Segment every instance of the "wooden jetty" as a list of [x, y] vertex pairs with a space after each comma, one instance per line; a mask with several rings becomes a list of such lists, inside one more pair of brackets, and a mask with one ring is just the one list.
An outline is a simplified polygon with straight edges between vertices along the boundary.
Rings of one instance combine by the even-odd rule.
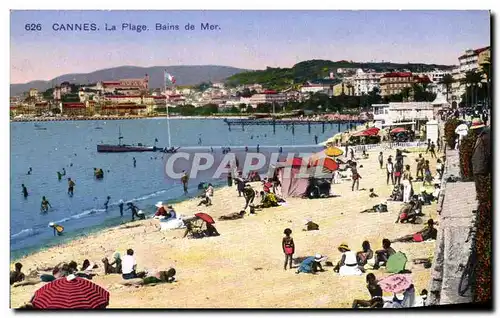
[[311, 125], [322, 125], [322, 130], [324, 134], [325, 130], [325, 125], [329, 124], [331, 127], [335, 124], [339, 126], [340, 131], [340, 124], [348, 124], [350, 127], [365, 123], [365, 120], [312, 120], [290, 119], [252, 119], [224, 119], [224, 121], [228, 126], [230, 132], [232, 126], [241, 126], [243, 131], [245, 126], [252, 126], [256, 125], [263, 126], [273, 126], [273, 133], [275, 133], [276, 126], [282, 126], [291, 127], [292, 131], [293, 135], [295, 130], [295, 125], [307, 125], [309, 133], [311, 132]]

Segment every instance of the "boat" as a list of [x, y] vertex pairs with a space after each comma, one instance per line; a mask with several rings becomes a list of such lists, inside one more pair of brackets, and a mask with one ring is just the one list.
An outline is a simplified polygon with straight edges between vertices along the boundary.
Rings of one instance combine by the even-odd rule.
[[121, 140], [124, 138], [121, 135], [121, 130], [119, 126], [119, 138], [118, 136], [119, 144], [117, 145], [107, 144], [103, 144], [97, 145], [97, 152], [113, 153], [120, 152], [151, 152], [156, 151], [162, 149], [155, 147], [157, 146], [151, 147], [143, 145], [140, 143], [136, 145], [131, 145], [121, 144]]

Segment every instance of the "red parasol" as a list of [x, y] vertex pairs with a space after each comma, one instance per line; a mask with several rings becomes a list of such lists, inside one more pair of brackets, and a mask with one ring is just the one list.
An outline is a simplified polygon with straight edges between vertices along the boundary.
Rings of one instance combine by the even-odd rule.
[[371, 127], [371, 128], [358, 132], [352, 135], [353, 136], [377, 136], [379, 132], [380, 129], [375, 127]]
[[209, 224], [214, 224], [215, 222], [213, 218], [209, 215], [205, 213], [196, 213], [195, 216]]
[[378, 282], [382, 290], [386, 292], [399, 293], [403, 292], [404, 291], [409, 288], [412, 283], [411, 275], [407, 274], [395, 274], [384, 278]]
[[310, 166], [314, 166], [313, 167], [320, 165], [327, 169], [331, 171], [334, 171], [338, 169], [338, 165], [336, 161], [333, 159], [328, 157], [324, 157], [313, 161], [312, 162]]
[[393, 129], [389, 132], [392, 134], [404, 132], [406, 132], [406, 130], [405, 129], [401, 127], [398, 127]]
[[109, 292], [98, 285], [86, 279], [78, 277], [68, 280], [68, 277], [64, 277], [46, 284], [35, 292], [32, 302], [33, 306], [38, 309], [99, 309], [106, 308], [109, 303]]

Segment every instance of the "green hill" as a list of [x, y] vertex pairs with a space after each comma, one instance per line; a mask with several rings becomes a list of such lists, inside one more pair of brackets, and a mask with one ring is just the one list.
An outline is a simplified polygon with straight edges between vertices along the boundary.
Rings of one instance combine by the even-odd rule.
[[367, 63], [347, 61], [311, 60], [298, 63], [291, 68], [273, 68], [269, 67], [265, 70], [261, 70], [238, 73], [229, 77], [226, 82], [231, 85], [258, 83], [269, 89], [281, 89], [289, 87], [294, 84], [299, 84], [311, 80], [328, 76], [331, 71], [335, 73], [338, 68], [355, 68], [372, 69], [378, 72], [388, 72], [396, 70], [408, 69], [412, 72], [420, 72], [431, 71], [435, 69], [450, 69], [454, 66], [447, 65], [443, 65], [416, 63], [408, 63], [402, 64], [386, 62], [380, 63]]

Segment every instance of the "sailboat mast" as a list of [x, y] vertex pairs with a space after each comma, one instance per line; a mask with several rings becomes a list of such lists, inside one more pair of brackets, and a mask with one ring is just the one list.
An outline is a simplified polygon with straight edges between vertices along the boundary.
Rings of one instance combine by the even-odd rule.
[[167, 73], [165, 69], [164, 75], [164, 79], [165, 97], [165, 101], [167, 117], [167, 123], [168, 137], [168, 141], [169, 149], [171, 146], [171, 137], [170, 128], [169, 113], [169, 109], [167, 101]]

